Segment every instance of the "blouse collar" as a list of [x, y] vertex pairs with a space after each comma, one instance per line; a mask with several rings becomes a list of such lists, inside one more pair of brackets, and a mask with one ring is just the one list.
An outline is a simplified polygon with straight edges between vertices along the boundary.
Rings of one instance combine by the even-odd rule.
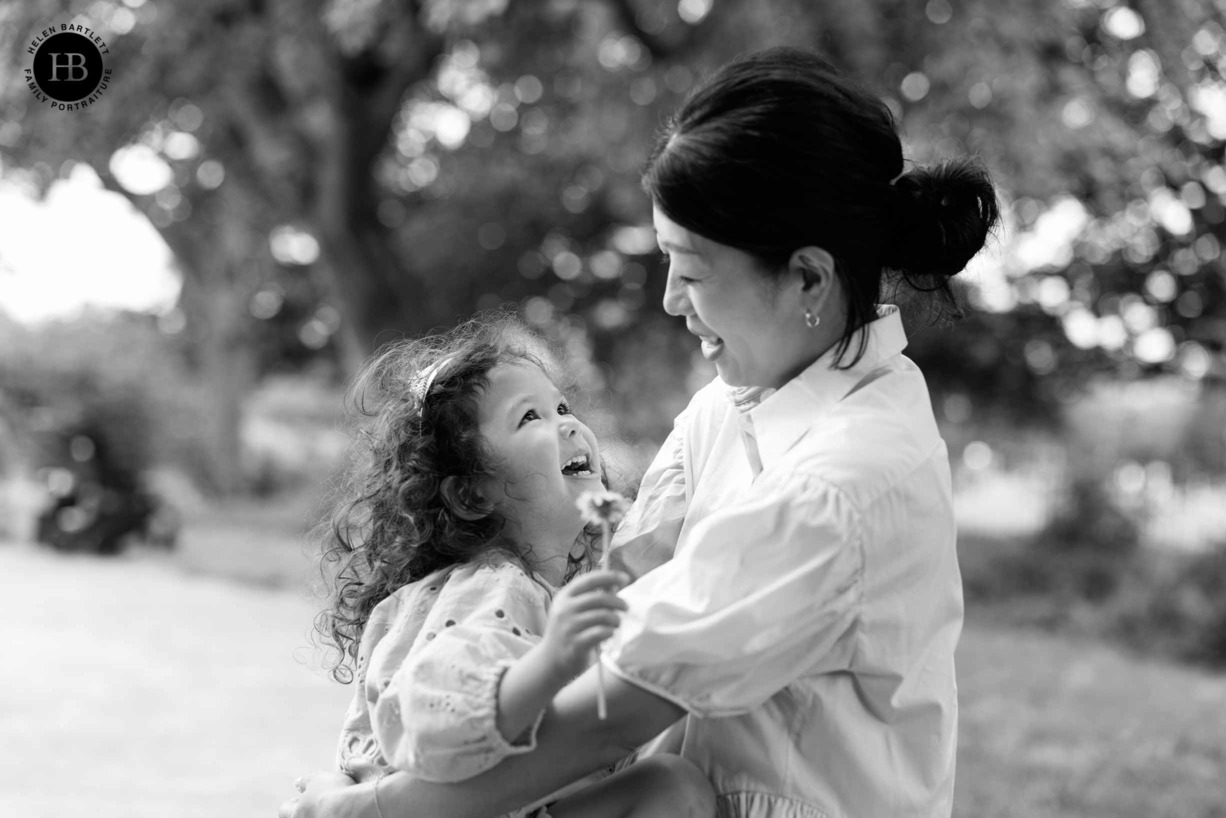
[[845, 397], [870, 373], [903, 351], [907, 342], [898, 307], [891, 305], [880, 305], [877, 309], [877, 318], [863, 327], [849, 345], [848, 355], [858, 350], [861, 338], [867, 334], [864, 353], [854, 365], [845, 369], [835, 368], [837, 344], [794, 378], [775, 391], [758, 386], [729, 389], [729, 399], [738, 410], [747, 413], [752, 419], [761, 459], [766, 467], [792, 447], [811, 428], [813, 420]]

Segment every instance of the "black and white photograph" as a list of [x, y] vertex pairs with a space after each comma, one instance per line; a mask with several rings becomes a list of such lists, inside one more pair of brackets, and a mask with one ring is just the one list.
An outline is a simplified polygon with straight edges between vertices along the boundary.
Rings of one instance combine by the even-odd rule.
[[1226, 0], [0, 0], [0, 599], [0, 815], [29, 818], [1226, 818]]

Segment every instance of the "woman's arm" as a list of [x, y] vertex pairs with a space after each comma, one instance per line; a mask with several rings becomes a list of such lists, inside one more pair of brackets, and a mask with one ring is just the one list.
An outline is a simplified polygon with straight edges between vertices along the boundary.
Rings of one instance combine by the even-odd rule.
[[672, 558], [686, 513], [688, 501], [685, 458], [686, 435], [691, 409], [687, 409], [674, 420], [674, 428], [654, 458], [641, 480], [634, 503], [614, 535], [609, 565], [627, 572], [633, 577], [639, 577]]
[[612, 765], [680, 719], [686, 711], [674, 704], [607, 672], [604, 677], [609, 717], [603, 721], [597, 718], [597, 677], [594, 667], [559, 693], [546, 713], [538, 734], [535, 752], [507, 758], [492, 769], [473, 778], [453, 784], [428, 783], [397, 773], [382, 780], [378, 786], [378, 807], [373, 783], [316, 792], [308, 789], [292, 808], [281, 813], [292, 818], [380, 818], [454, 818], [489, 818], [528, 803], [590, 773]]

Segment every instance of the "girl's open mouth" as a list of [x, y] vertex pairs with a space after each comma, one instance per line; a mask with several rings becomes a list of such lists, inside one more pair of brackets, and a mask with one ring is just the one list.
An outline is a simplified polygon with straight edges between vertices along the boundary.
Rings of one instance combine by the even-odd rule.
[[581, 454], [573, 457], [562, 466], [562, 471], [563, 475], [577, 477], [589, 477], [594, 475], [591, 469], [590, 457], [586, 454]]

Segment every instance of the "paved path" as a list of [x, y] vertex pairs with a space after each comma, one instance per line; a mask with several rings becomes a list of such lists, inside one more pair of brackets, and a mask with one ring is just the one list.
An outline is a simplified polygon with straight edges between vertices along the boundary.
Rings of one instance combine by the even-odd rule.
[[336, 731], [352, 688], [332, 683], [308, 637], [316, 605], [303, 595], [185, 574], [168, 561], [139, 557], [110, 560], [55, 555], [29, 546], [0, 543], [0, 598], [6, 612], [0, 624], [0, 815], [27, 818], [138, 818], [149, 817], [271, 818], [297, 774], [330, 765]]
[[[272, 818], [299, 773], [331, 765], [334, 736], [351, 690], [329, 680], [308, 637], [317, 604], [296, 593], [184, 572], [183, 561], [146, 554], [110, 560], [67, 556], [0, 542], [0, 598], [8, 615], [0, 619], [0, 818]], [[967, 628], [959, 653], [962, 728], [955, 818], [1154, 818], [1225, 818], [1226, 675], [1172, 666], [1094, 644], [978, 625]]]

